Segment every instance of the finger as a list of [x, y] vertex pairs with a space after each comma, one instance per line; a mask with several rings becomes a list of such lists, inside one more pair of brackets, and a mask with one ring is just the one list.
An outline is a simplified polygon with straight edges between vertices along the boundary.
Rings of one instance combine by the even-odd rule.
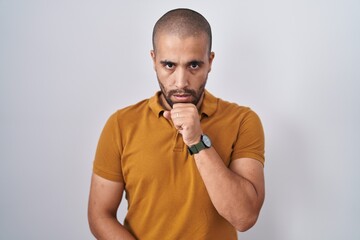
[[179, 118], [184, 118], [186, 115], [186, 111], [179, 109], [172, 109], [170, 113], [171, 113], [171, 116], [172, 120], [181, 119]]
[[190, 103], [176, 103], [174, 104], [173, 105], [173, 109], [178, 109], [191, 107], [192, 108], [196, 107], [194, 104]]
[[172, 120], [171, 116], [171, 112], [169, 111], [164, 111], [163, 114], [164, 117], [169, 120]]

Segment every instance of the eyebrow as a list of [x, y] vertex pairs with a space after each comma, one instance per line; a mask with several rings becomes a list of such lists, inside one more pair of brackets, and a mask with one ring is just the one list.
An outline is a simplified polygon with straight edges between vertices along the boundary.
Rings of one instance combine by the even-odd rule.
[[189, 65], [195, 63], [199, 65], [205, 64], [204, 63], [204, 61], [198, 60], [193, 60], [188, 63]]
[[[204, 64], [204, 61], [198, 60], [192, 60], [186, 63], [188, 64], [185, 65], [189, 65], [195, 63], [199, 65], [200, 65]], [[168, 64], [172, 64], [176, 65], [177, 64], [169, 60], [161, 60], [160, 63], [164, 65]]]
[[167, 60], [162, 60], [159, 62], [163, 65], [170, 64], [168, 63], [175, 64], [174, 62]]

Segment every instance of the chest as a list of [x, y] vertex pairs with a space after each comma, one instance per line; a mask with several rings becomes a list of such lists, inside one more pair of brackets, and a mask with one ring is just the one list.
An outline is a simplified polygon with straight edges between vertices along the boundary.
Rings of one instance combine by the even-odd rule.
[[[159, 121], [145, 121], [138, 125], [134, 124], [131, 129], [127, 129], [127, 133], [123, 141], [124, 145], [121, 160], [123, 173], [126, 184], [135, 184], [154, 185], [158, 184], [162, 185], [164, 181], [176, 183], [181, 182], [192, 181], [193, 176], [197, 170], [193, 157], [188, 152], [187, 147], [184, 143], [181, 134], [165, 119], [159, 119]], [[236, 139], [235, 132], [228, 126], [221, 124], [221, 122], [212, 122], [205, 119], [201, 119], [201, 126], [204, 132], [209, 135], [215, 148], [223, 160], [225, 165], [229, 164], [231, 156], [233, 143]]]

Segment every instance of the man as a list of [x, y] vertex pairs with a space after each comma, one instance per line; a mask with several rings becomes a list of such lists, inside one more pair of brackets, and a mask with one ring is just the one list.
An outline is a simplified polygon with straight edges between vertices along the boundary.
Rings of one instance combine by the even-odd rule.
[[[238, 239], [236, 230], [245, 231], [254, 225], [258, 217], [264, 198], [264, 177], [263, 173], [264, 155], [264, 139], [262, 126], [256, 114], [248, 108], [229, 103], [215, 97], [205, 90], [206, 81], [215, 55], [211, 50], [211, 28], [206, 19], [197, 12], [187, 9], [175, 9], [167, 13], [158, 20], [153, 31], [153, 48], [151, 55], [161, 91], [151, 98], [115, 112], [107, 121], [100, 138], [95, 158], [89, 201], [88, 217], [92, 233], [99, 239], [190, 239], [201, 240]], [[128, 211], [123, 225], [116, 219], [116, 213], [125, 190], [128, 203]]]

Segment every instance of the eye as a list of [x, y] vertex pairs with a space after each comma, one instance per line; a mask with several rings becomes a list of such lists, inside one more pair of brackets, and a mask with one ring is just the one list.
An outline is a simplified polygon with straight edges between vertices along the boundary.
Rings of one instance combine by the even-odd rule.
[[171, 69], [175, 66], [174, 65], [173, 63], [167, 63], [165, 66], [166, 68]]
[[194, 61], [195, 62], [191, 62], [189, 65], [189, 66], [191, 70], [195, 70], [199, 68], [200, 66], [200, 64], [199, 63]]
[[171, 62], [167, 61], [163, 61], [165, 62], [162, 62], [162, 65], [167, 69], [173, 69], [175, 66], [175, 64]]

